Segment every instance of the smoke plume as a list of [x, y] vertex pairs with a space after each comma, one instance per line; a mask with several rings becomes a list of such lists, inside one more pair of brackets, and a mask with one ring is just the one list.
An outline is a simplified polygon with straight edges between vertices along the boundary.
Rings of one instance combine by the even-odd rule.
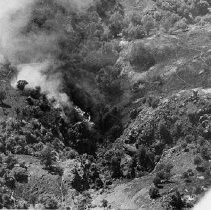
[[[64, 15], [67, 15], [69, 11], [73, 10], [79, 12], [84, 11], [92, 2], [92, 0], [50, 0], [0, 0], [0, 52], [1, 62], [8, 60], [13, 66], [17, 67], [17, 76], [12, 81], [12, 85], [15, 86], [18, 80], [25, 80], [30, 84], [26, 87], [32, 87], [41, 86], [41, 91], [47, 93], [48, 97], [53, 97], [61, 103], [69, 103], [68, 97], [62, 91], [62, 78], [60, 73], [54, 71], [60, 63], [58, 56], [62, 50], [59, 45], [59, 42], [66, 37], [64, 23], [68, 18]], [[56, 8], [58, 5], [67, 11], [65, 13]], [[42, 21], [48, 24], [43, 26]], [[52, 8], [47, 6], [52, 4]], [[37, 14], [38, 17], [34, 18]]]

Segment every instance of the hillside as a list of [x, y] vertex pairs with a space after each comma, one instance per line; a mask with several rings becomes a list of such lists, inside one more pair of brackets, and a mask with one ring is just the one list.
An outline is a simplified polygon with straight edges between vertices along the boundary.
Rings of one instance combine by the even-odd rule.
[[7, 5], [0, 1], [0, 60], [0, 208], [14, 209], [115, 209], [147, 209], [192, 209], [211, 186], [211, 144], [210, 140], [211, 130], [211, 25], [211, 1], [181, 0], [136, 0], [95, 0], [86, 2], [71, 0], [47, 0], [15, 1], [9, 0]]

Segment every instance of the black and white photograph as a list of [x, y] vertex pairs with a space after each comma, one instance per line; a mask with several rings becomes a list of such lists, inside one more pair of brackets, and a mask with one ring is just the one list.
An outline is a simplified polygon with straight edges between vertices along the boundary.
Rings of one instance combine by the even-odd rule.
[[0, 0], [0, 209], [18, 209], [41, 210], [49, 209], [74, 210], [211, 210], [211, 0]]

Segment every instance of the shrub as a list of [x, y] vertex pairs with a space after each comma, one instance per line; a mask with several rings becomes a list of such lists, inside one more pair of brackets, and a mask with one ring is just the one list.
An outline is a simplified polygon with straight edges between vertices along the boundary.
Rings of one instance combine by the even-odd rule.
[[162, 23], [162, 27], [164, 28], [165, 32], [169, 32], [169, 30], [173, 27], [175, 23], [181, 19], [181, 17], [177, 14], [169, 12], [167, 14], [166, 12], [166, 17], [165, 17], [163, 22]]
[[193, 173], [192, 169], [188, 169], [187, 171], [183, 173], [181, 178], [185, 180], [185, 182], [191, 182], [191, 181], [190, 177], [194, 176], [194, 171]]
[[189, 109], [188, 111], [187, 109], [187, 114], [191, 123], [193, 124], [197, 124], [199, 116], [197, 114], [197, 110], [193, 109]]
[[0, 90], [0, 101], [1, 105], [6, 98], [6, 91], [4, 90]]
[[137, 13], [133, 12], [127, 19], [127, 22], [131, 23], [130, 22], [135, 26], [140, 25], [142, 25], [142, 15], [140, 13], [136, 12]]
[[11, 170], [15, 165], [15, 164], [19, 163], [18, 162], [14, 156], [15, 155], [8, 155], [5, 160], [4, 162], [7, 164], [7, 168]]
[[58, 203], [56, 199], [56, 198], [51, 195], [47, 194], [48, 195], [43, 195], [39, 200], [40, 203], [44, 205], [45, 209], [57, 209], [58, 207]]
[[187, 182], [191, 182], [191, 180], [188, 172], [184, 172], [182, 175], [182, 179], [186, 180], [184, 181]]
[[10, 174], [6, 173], [4, 176], [4, 180], [5, 184], [8, 188], [14, 189], [16, 186], [16, 182], [14, 181], [16, 181], [14, 177]]
[[171, 144], [173, 140], [171, 134], [169, 130], [164, 122], [160, 122], [159, 127], [159, 131], [161, 138], [162, 139], [163, 139], [165, 144]]
[[130, 119], [135, 119], [137, 117], [138, 113], [139, 112], [135, 109], [133, 109], [132, 111], [131, 109], [130, 115]]
[[160, 100], [158, 97], [153, 96], [149, 96], [147, 100], [148, 103], [150, 107], [152, 107], [154, 109], [158, 107]]
[[194, 176], [194, 173], [192, 169], [188, 169], [187, 172], [189, 176]]
[[202, 164], [203, 160], [202, 159], [198, 154], [194, 159], [194, 164], [198, 166], [197, 167], [201, 164]]
[[71, 184], [73, 188], [80, 192], [84, 190], [85, 188], [84, 181], [80, 175], [79, 174], [77, 169], [75, 167], [73, 173], [72, 171], [73, 177], [72, 181], [71, 179]]
[[116, 12], [112, 15], [111, 16], [109, 20], [110, 24], [109, 23], [109, 28], [111, 32], [114, 37], [118, 37], [116, 36], [122, 31], [123, 27], [123, 16], [118, 12]]
[[169, 163], [167, 163], [164, 168], [166, 172], [169, 172], [170, 173], [172, 168], [174, 167], [173, 164]]
[[176, 191], [171, 197], [171, 199], [169, 203], [173, 208], [178, 209], [182, 209], [185, 205], [185, 204], [182, 199], [181, 195], [177, 189]]
[[157, 142], [154, 146], [155, 151], [156, 155], [161, 155], [163, 151], [164, 147], [165, 149], [165, 144], [159, 141], [160, 142]]
[[103, 68], [99, 71], [97, 77], [96, 75], [96, 80], [98, 84], [98, 86], [101, 92], [105, 94], [105, 96], [109, 97], [110, 98], [116, 98], [121, 96], [123, 92], [121, 87], [120, 70], [119, 68], [111, 66], [106, 66], [108, 67]]
[[64, 147], [64, 143], [60, 140], [61, 139], [55, 138], [52, 143], [53, 146], [56, 151], [62, 151]]
[[6, 143], [5, 147], [6, 145], [6, 150], [13, 152], [14, 152], [15, 146], [16, 146], [16, 142], [14, 138], [13, 137], [9, 137], [5, 142]]
[[194, 193], [197, 195], [199, 195], [204, 192], [203, 188], [200, 186], [196, 186], [194, 190]]
[[142, 39], [146, 36], [145, 33], [144, 29], [143, 27], [139, 25], [135, 26], [130, 24], [127, 29], [126, 28], [123, 32], [127, 39], [131, 40], [138, 39]]
[[184, 141], [181, 145], [182, 148], [185, 149], [187, 148], [187, 143], [185, 142]]
[[146, 15], [142, 18], [142, 22], [146, 32], [147, 36], [149, 36], [150, 32], [154, 27], [155, 26], [155, 22], [153, 18], [151, 16], [147, 15]]
[[153, 56], [147, 48], [140, 42], [136, 43], [134, 43], [131, 49], [131, 51], [129, 55], [129, 60], [131, 64], [142, 68], [142, 70], [146, 70], [152, 66], [155, 65], [155, 60]]
[[70, 150], [65, 152], [65, 155], [67, 159], [75, 159], [78, 155], [78, 154], [75, 150], [71, 149]]
[[159, 184], [161, 184], [161, 180], [159, 176], [155, 176], [154, 180], [153, 178], [153, 182], [156, 188], [157, 186], [158, 188]]
[[41, 95], [41, 89], [38, 85], [37, 87], [34, 88], [36, 89], [33, 89], [29, 90], [30, 96], [34, 99], [39, 99]]
[[13, 169], [14, 177], [15, 178], [17, 182], [23, 183], [28, 181], [28, 174], [26, 170], [26, 169], [19, 167]]
[[28, 202], [22, 199], [21, 200], [20, 199], [16, 205], [16, 208], [19, 209], [28, 209], [29, 208], [29, 204], [27, 203]]
[[188, 21], [184, 18], [180, 20], [175, 24], [176, 29], [182, 29], [183, 30], [187, 28], [188, 27], [187, 22]]
[[120, 159], [116, 157], [112, 157], [111, 162], [112, 177], [114, 178], [118, 178], [122, 175], [121, 174]]
[[190, 134], [190, 135], [185, 136], [184, 140], [186, 143], [190, 143], [194, 142], [195, 138], [194, 136]]
[[136, 158], [137, 162], [141, 168], [142, 167], [145, 171], [151, 171], [154, 167], [154, 160], [155, 156], [154, 153], [149, 150], [148, 151], [145, 147], [141, 146], [137, 151], [136, 154]]
[[2, 195], [2, 201], [3, 207], [6, 207], [8, 209], [12, 209], [14, 204], [14, 202], [11, 198], [11, 195], [8, 193], [6, 193]]
[[206, 141], [203, 137], [199, 136], [201, 137], [198, 137], [197, 142], [199, 143], [200, 147], [204, 147], [205, 145]]
[[157, 172], [156, 176], [158, 177], [162, 180], [168, 181], [170, 178], [170, 172], [167, 172], [163, 170], [162, 170], [158, 172]]
[[174, 166], [170, 163], [166, 163], [168, 164], [161, 164], [157, 166], [157, 171], [158, 171], [156, 175], [158, 177], [162, 180], [167, 181], [170, 179], [171, 175], [171, 170], [173, 167]]
[[113, 141], [114, 140], [120, 136], [122, 132], [122, 130], [121, 126], [117, 125], [115, 125], [111, 127], [108, 133], [109, 139]]
[[102, 201], [102, 205], [105, 209], [108, 205], [108, 201], [105, 199], [103, 199]]
[[188, 172], [184, 172], [182, 175], [182, 178], [185, 179], [189, 178], [189, 176]]
[[198, 1], [196, 4], [197, 15], [202, 15], [200, 16], [206, 15], [209, 11], [209, 3], [205, 0], [201, 0], [203, 1]]
[[24, 87], [29, 83], [25, 80], [19, 80], [17, 83], [17, 88], [22, 91], [26, 88]]
[[56, 155], [54, 151], [51, 146], [52, 145], [48, 145], [41, 151], [40, 156], [40, 160], [41, 164], [45, 165], [46, 168], [51, 168], [53, 164], [56, 160]]
[[149, 194], [149, 195], [151, 199], [155, 199], [159, 197], [160, 197], [159, 191], [158, 188], [152, 187], [151, 189], [150, 187]]
[[210, 159], [210, 155], [209, 148], [205, 147], [204, 145], [201, 149], [200, 153], [202, 158], [205, 160], [209, 160]]
[[200, 172], [204, 172], [209, 171], [209, 168], [207, 168], [207, 165], [203, 163], [203, 164], [197, 166], [196, 170]]

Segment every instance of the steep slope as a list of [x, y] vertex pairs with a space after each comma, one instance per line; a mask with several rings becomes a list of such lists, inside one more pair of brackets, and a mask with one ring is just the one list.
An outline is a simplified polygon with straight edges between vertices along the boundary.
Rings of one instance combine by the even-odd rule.
[[[100, 206], [100, 202], [104, 199], [108, 200], [108, 205], [115, 209], [170, 209], [174, 207], [171, 203], [172, 197], [176, 191], [180, 191], [184, 206], [191, 207], [209, 188], [211, 183], [210, 174], [210, 162], [208, 161], [211, 153], [209, 136], [210, 128], [210, 121], [206, 121], [210, 113], [210, 100], [211, 94], [210, 89], [196, 89], [194, 90], [185, 90], [177, 93], [167, 98], [163, 98], [160, 102], [157, 108], [142, 107], [142, 108], [135, 120], [133, 120], [125, 130], [123, 134], [116, 143], [116, 150], [124, 148], [123, 154], [128, 154], [129, 156], [137, 158], [134, 154], [133, 150], [137, 150], [137, 155], [143, 158], [147, 161], [146, 157], [141, 153], [140, 147], [145, 147], [147, 152], [144, 154], [149, 156], [153, 151], [159, 156], [159, 150], [163, 150], [162, 154], [157, 160], [156, 167], [150, 173], [142, 174], [143, 177], [122, 184], [118, 184], [95, 198], [92, 204]], [[154, 185], [154, 181], [155, 177], [161, 174], [162, 168], [167, 165], [171, 166], [170, 173], [167, 180], [164, 179], [159, 186], [159, 192], [160, 196], [152, 202], [149, 191]], [[166, 141], [170, 141], [166, 147], [162, 147], [161, 142], [165, 141], [162, 136], [159, 141], [161, 133], [157, 135], [159, 131], [159, 126], [165, 124], [165, 121], [171, 136], [166, 136]], [[121, 162], [124, 171], [128, 175], [130, 172], [130, 162], [125, 163]], [[196, 156], [202, 156], [204, 160], [197, 166], [196, 163]], [[194, 91], [199, 91], [195, 99]], [[154, 127], [148, 127], [152, 122]], [[123, 156], [122, 160], [129, 157]], [[149, 159], [147, 164], [151, 164]], [[190, 171], [192, 175], [187, 175]], [[205, 121], [208, 122], [205, 126]], [[205, 152], [208, 156], [206, 158]], [[190, 124], [189, 119], [192, 123]]]
[[[97, 1], [86, 10], [80, 11], [58, 4], [54, 1], [39, 1], [34, 10], [28, 24], [21, 30], [21, 34], [29, 38], [44, 35], [47, 44], [39, 39], [36, 46], [38, 58], [18, 54], [23, 62], [29, 62], [28, 66], [35, 72], [32, 61], [41, 62], [49, 56], [52, 65], [40, 72], [41, 80], [54, 85], [53, 90], [72, 101], [60, 101], [49, 97], [51, 93], [43, 91], [43, 84], [39, 87], [29, 85], [18, 90], [10, 85], [13, 76], [19, 76], [18, 67], [2, 62], [0, 70], [0, 85], [2, 101], [0, 105], [0, 177], [1, 184], [0, 207], [13, 208], [33, 207], [51, 209], [62, 208], [91, 209], [158, 209], [191, 208], [211, 185], [210, 173], [211, 145], [210, 139], [211, 131], [211, 93], [210, 88], [211, 36], [209, 4], [205, 1], [202, 5], [193, 0], [191, 6], [184, 0], [182, 5], [170, 0], [157, 1], [133, 0], [109, 1]], [[62, 82], [62, 87], [57, 85], [57, 81]], [[34, 45], [29, 56], [34, 53]]]

